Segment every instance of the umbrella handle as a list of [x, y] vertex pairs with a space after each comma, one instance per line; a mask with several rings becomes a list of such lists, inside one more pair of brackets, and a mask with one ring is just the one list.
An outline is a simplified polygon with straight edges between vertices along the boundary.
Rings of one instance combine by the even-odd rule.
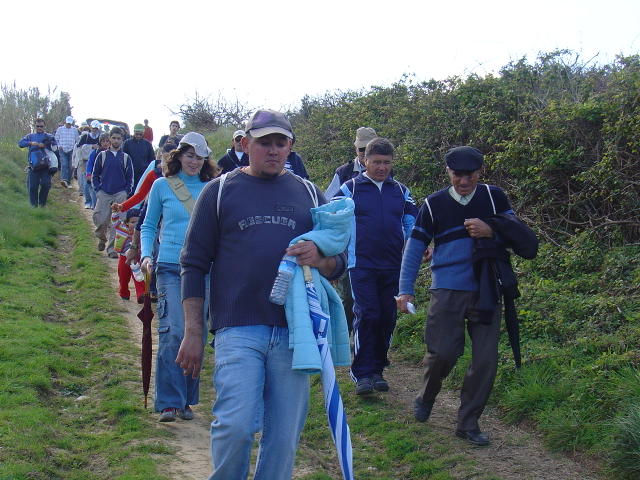
[[304, 281], [308, 283], [311, 282], [312, 282], [313, 278], [312, 276], [311, 267], [306, 265], [304, 266], [302, 266], [304, 278]]

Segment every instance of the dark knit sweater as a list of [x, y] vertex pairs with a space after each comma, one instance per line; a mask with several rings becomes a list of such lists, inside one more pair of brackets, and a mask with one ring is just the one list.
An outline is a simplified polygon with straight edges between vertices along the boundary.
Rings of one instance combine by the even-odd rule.
[[[309, 193], [300, 179], [288, 173], [272, 179], [264, 179], [251, 176], [238, 169], [228, 175], [223, 187], [218, 218], [217, 213], [217, 199], [220, 182], [219, 177], [205, 187], [196, 204], [181, 255], [182, 275], [182, 298], [204, 297], [204, 278], [211, 268], [210, 287], [210, 310], [213, 330], [228, 326], [255, 325], [287, 325], [283, 307], [270, 303], [268, 298], [281, 259], [290, 241], [295, 237], [312, 229], [310, 210], [314, 205]], [[320, 204], [326, 203], [323, 194], [316, 188]]]
[[[478, 288], [472, 266], [473, 239], [469, 236], [464, 225], [465, 219], [476, 218], [482, 219], [493, 215], [493, 208], [486, 184], [478, 184], [472, 200], [466, 205], [462, 205], [452, 198], [448, 191], [448, 187], [429, 196], [428, 200], [433, 216], [433, 222], [426, 202], [421, 206], [411, 237], [421, 241], [426, 246], [433, 240], [435, 245], [431, 267], [432, 273], [432, 289], [441, 288], [468, 291], [474, 291]], [[496, 213], [513, 213], [507, 197], [499, 187], [490, 186]]]

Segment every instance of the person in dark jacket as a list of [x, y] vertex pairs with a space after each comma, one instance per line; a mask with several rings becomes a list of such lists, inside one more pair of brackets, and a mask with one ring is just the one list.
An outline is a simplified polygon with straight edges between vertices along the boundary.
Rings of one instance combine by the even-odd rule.
[[[289, 171], [303, 178], [308, 179], [309, 177], [301, 157], [296, 152], [292, 150], [287, 158], [285, 162], [284, 168]], [[292, 149], [295, 142], [295, 134], [292, 140]]]
[[456, 435], [475, 445], [489, 445], [489, 437], [480, 430], [478, 421], [484, 409], [493, 385], [497, 369], [501, 308], [495, 308], [489, 315], [481, 314], [478, 309], [479, 283], [474, 272], [473, 257], [474, 243], [480, 239], [494, 239], [498, 244], [502, 241], [484, 219], [497, 214], [514, 214], [504, 192], [498, 187], [478, 183], [483, 163], [483, 154], [473, 147], [463, 146], [450, 149], [445, 156], [446, 166], [451, 186], [430, 195], [421, 208], [414, 228], [403, 255], [397, 304], [400, 311], [408, 313], [407, 303], [414, 303], [414, 285], [424, 253], [428, 252], [427, 259], [431, 259], [430, 242], [434, 242], [431, 265], [432, 277], [430, 305], [426, 325], [425, 341], [426, 346], [424, 381], [414, 403], [414, 415], [417, 421], [424, 422], [429, 418], [435, 399], [441, 388], [442, 383], [464, 351], [465, 325], [472, 342], [472, 360], [463, 383]]
[[365, 148], [370, 141], [377, 137], [375, 130], [369, 127], [359, 127], [356, 132], [356, 137], [354, 143], [356, 153], [356, 157], [336, 169], [334, 176], [329, 186], [325, 192], [326, 199], [330, 199], [337, 194], [342, 184], [361, 173], [365, 171], [364, 161], [365, 153]]
[[408, 188], [392, 178], [390, 174], [393, 163], [394, 147], [389, 140], [379, 137], [370, 141], [366, 146], [365, 159], [366, 172], [344, 183], [335, 197], [344, 196], [352, 198], [355, 204], [354, 224], [348, 248], [348, 271], [354, 302], [354, 355], [351, 367], [351, 374], [356, 384], [355, 394], [360, 395], [370, 394], [376, 391], [389, 391], [389, 386], [383, 375], [384, 368], [389, 364], [387, 356], [392, 334], [395, 328], [397, 315], [395, 297], [398, 292], [398, 283], [403, 247], [414, 225], [417, 210]]
[[232, 140], [232, 146], [218, 161], [218, 166], [220, 169], [219, 175], [232, 171], [239, 167], [249, 166], [249, 158], [248, 154], [244, 152], [241, 142], [245, 136], [245, 132], [242, 130], [237, 130], [233, 133]]
[[121, 150], [123, 131], [118, 127], [113, 127], [110, 132], [110, 148], [97, 154], [92, 172], [92, 184], [96, 192], [97, 201], [93, 215], [93, 219], [95, 227], [95, 235], [98, 239], [98, 250], [103, 251], [107, 246], [107, 253], [110, 258], [118, 259], [118, 255], [114, 249], [114, 243], [115, 231], [110, 227], [111, 209], [111, 203], [123, 203], [132, 192], [133, 188], [134, 169], [130, 156]]
[[[338, 193], [341, 186], [347, 181], [358, 176], [358, 175], [366, 170], [364, 165], [365, 149], [367, 143], [377, 137], [375, 130], [369, 127], [359, 127], [356, 132], [356, 137], [354, 143], [356, 153], [356, 157], [336, 169], [334, 176], [329, 186], [325, 192], [326, 199], [331, 200]], [[341, 278], [337, 287], [342, 300], [346, 316], [350, 334], [353, 329], [353, 299], [349, 277], [350, 276], [346, 275]]]
[[179, 143], [183, 136], [178, 133], [180, 127], [180, 123], [176, 120], [170, 121], [170, 133], [167, 135], [163, 135], [161, 138], [158, 146], [161, 150], [165, 145], [170, 145], [174, 148], [171, 149], [177, 149]]
[[29, 199], [32, 207], [45, 207], [51, 185], [51, 170], [55, 171], [48, 160], [48, 155], [47, 150], [50, 150], [56, 146], [56, 141], [53, 135], [45, 132], [45, 121], [41, 118], [37, 118], [35, 122], [35, 132], [25, 135], [18, 143], [18, 147], [23, 148], [28, 147], [28, 177], [27, 182], [29, 194]]
[[152, 144], [143, 138], [144, 131], [144, 127], [141, 123], [134, 126], [134, 136], [124, 142], [123, 148], [122, 150], [130, 156], [133, 163], [134, 173], [134, 190], [137, 185], [142, 175], [150, 163], [155, 161], [155, 153]]

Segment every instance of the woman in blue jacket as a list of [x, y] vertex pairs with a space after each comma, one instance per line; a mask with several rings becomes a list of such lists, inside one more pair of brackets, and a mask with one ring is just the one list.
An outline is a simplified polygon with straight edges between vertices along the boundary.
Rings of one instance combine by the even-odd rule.
[[[190, 406], [199, 402], [199, 380], [184, 375], [181, 369], [175, 362], [184, 333], [184, 321], [181, 298], [179, 257], [194, 204], [207, 182], [214, 177], [214, 167], [209, 160], [211, 152], [203, 136], [199, 133], [189, 132], [181, 139], [177, 149], [172, 151], [164, 168], [164, 177], [155, 181], [149, 194], [147, 212], [141, 231], [141, 254], [143, 271], [151, 273], [153, 244], [159, 229], [160, 246], [157, 260], [156, 273], [158, 292], [159, 340], [156, 367], [155, 410], [161, 412], [159, 421], [164, 422], [174, 421], [178, 417], [188, 421], [194, 417]], [[203, 345], [206, 339], [207, 328], [203, 328]], [[161, 217], [163, 222], [158, 228]]]

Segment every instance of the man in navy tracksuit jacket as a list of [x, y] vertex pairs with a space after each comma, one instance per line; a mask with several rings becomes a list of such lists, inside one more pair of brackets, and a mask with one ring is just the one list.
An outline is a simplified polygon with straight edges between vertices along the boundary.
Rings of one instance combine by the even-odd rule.
[[356, 384], [356, 394], [361, 395], [379, 391], [387, 391], [389, 387], [382, 374], [388, 363], [387, 353], [396, 321], [396, 297], [404, 242], [409, 235], [415, 222], [417, 210], [408, 188], [391, 177], [394, 148], [389, 140], [379, 137], [369, 142], [366, 147], [365, 156], [366, 171], [342, 185], [336, 197], [343, 196], [351, 197], [355, 203], [354, 227], [348, 249], [348, 261], [349, 275], [354, 301], [354, 356], [350, 372]]

